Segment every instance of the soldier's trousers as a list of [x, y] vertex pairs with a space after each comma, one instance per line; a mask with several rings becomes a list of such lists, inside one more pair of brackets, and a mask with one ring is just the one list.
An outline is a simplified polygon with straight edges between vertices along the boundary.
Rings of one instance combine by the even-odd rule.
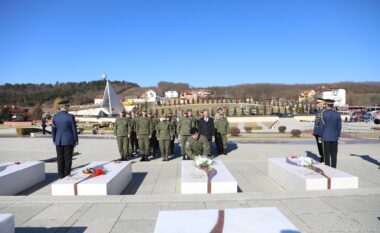
[[322, 160], [320, 161], [322, 162], [324, 161], [323, 148], [322, 142], [320, 141], [320, 137], [316, 135], [315, 136], [316, 140], [319, 154], [320, 155]]
[[159, 148], [160, 146], [161, 155], [163, 158], [167, 158], [170, 152], [170, 139], [164, 140], [159, 140]]
[[227, 135], [225, 134], [221, 134], [222, 141], [223, 145], [223, 149], [226, 150], [227, 148], [227, 144], [228, 146], [227, 141], [228, 143]]
[[149, 155], [150, 143], [150, 139], [148, 135], [138, 135], [138, 142], [140, 154], [145, 155]]
[[136, 151], [138, 148], [138, 143], [137, 136], [135, 131], [132, 131], [130, 135], [130, 141], [131, 149], [132, 151]]
[[222, 135], [220, 133], [216, 133], [215, 136], [215, 142], [217, 150], [217, 155], [221, 154], [222, 152], [223, 154], [223, 146]]
[[126, 136], [117, 136], [117, 142], [120, 156], [123, 158], [123, 157], [127, 157], [130, 154], [129, 149], [129, 138]]
[[56, 148], [57, 156], [58, 174], [60, 178], [64, 178], [65, 176], [70, 175], [72, 163], [72, 159], [74, 150], [74, 145], [70, 145], [62, 146], [57, 145]]
[[191, 136], [187, 135], [181, 135], [180, 138], [181, 154], [181, 156], [182, 156], [186, 155], [186, 151], [185, 146], [187, 139]]
[[170, 140], [170, 149], [169, 154], [172, 154], [173, 156], [174, 152], [174, 146], [175, 142], [174, 144], [175, 138], [175, 136], [173, 136]]
[[323, 141], [323, 147], [324, 159], [325, 165], [332, 166], [330, 167], [336, 168], [337, 162], [337, 161], [338, 141]]

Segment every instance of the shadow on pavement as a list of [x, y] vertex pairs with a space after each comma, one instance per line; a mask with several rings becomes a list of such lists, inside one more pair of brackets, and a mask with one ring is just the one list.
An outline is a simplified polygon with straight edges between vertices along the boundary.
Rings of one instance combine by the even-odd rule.
[[133, 172], [132, 175], [132, 179], [131, 181], [126, 188], [122, 191], [121, 195], [132, 195], [136, 194], [137, 191], [143, 182], [147, 174], [147, 172]]
[[[46, 163], [52, 163], [57, 161], [57, 157], [56, 156], [54, 157], [42, 160], [40, 160]], [[74, 157], [75, 156], [79, 155], [82, 153], [78, 152], [75, 152], [73, 153], [73, 160], [77, 159], [75, 158]]]
[[15, 230], [16, 233], [41, 233], [62, 232], [66, 232], [71, 231], [69, 232], [83, 233], [88, 228], [86, 227], [16, 227]]
[[55, 181], [59, 179], [59, 177], [57, 173], [45, 173], [45, 179], [44, 181], [29, 188], [17, 194], [18, 195], [29, 195], [47, 186]]
[[362, 159], [369, 162], [374, 164], [378, 166], [379, 166], [378, 168], [380, 169], [380, 162], [377, 160], [373, 158], [369, 155], [364, 155], [350, 154], [350, 156], [360, 157]]

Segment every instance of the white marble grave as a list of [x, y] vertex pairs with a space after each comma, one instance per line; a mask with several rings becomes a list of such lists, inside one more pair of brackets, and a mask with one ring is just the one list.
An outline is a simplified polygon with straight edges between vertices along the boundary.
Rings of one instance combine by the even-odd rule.
[[219, 210], [215, 209], [197, 210], [167, 211], [160, 211], [156, 222], [155, 233], [174, 233], [178, 232], [185, 233], [191, 233], [195, 232], [200, 233], [221, 232], [226, 233], [272, 233], [287, 232], [298, 233], [300, 232], [277, 208], [271, 207], [267, 207], [265, 208], [242, 208]]
[[0, 195], [14, 195], [23, 191], [45, 180], [45, 166], [44, 162], [40, 161], [27, 161], [23, 162], [20, 162], [20, 164], [16, 164], [15, 162], [6, 162], [0, 164]]
[[182, 161], [181, 170], [181, 194], [196, 194], [219, 193], [237, 193], [237, 182], [225, 166], [220, 160], [216, 160], [212, 166], [213, 170], [212, 172], [212, 176], [209, 178], [206, 172], [196, 167], [194, 161]]
[[[131, 162], [123, 161], [124, 162], [106, 161], [95, 161], [84, 167], [78, 169], [72, 172], [70, 177], [66, 177], [58, 180], [51, 185], [52, 195], [119, 195], [126, 187], [132, 179], [132, 166]], [[89, 174], [83, 174], [82, 170], [86, 168], [90, 168], [103, 169], [107, 172], [105, 175], [94, 176]]]
[[268, 158], [268, 175], [279, 184], [283, 187], [288, 190], [315, 190], [338, 189], [347, 189], [358, 188], [358, 177], [353, 176], [347, 173], [331, 167], [327, 166], [323, 164], [316, 164], [312, 166], [320, 169], [325, 174], [323, 175], [309, 168], [296, 165], [288, 162], [286, 157], [281, 158]]
[[14, 233], [15, 231], [15, 219], [13, 214], [3, 213], [5, 214], [0, 214], [0, 233]]

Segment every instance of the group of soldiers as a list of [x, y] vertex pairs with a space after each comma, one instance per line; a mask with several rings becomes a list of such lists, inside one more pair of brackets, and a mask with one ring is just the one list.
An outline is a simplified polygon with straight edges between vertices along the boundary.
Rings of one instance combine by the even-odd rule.
[[192, 114], [192, 109], [188, 110], [176, 116], [170, 112], [159, 119], [157, 115], [149, 113], [144, 109], [141, 113], [132, 111], [130, 112], [123, 111], [115, 121], [114, 128], [114, 134], [116, 137], [120, 155], [122, 160], [127, 160], [139, 154], [141, 157], [141, 161], [150, 161], [149, 156], [158, 157], [161, 155], [163, 161], [168, 161], [170, 156], [174, 156], [174, 142], [177, 137], [180, 145], [180, 154], [184, 160], [192, 159], [198, 155], [202, 155], [211, 156], [212, 138], [214, 135], [218, 155], [227, 153], [227, 135], [229, 132], [229, 124], [221, 109], [215, 116], [215, 121], [211, 118], [206, 110], [202, 112], [202, 117], [198, 119]]

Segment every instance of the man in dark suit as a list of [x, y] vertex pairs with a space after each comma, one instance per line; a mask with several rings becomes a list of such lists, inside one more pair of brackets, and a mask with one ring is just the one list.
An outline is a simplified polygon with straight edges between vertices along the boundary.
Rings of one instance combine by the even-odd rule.
[[72, 163], [72, 158], [74, 150], [75, 145], [78, 145], [78, 140], [77, 127], [74, 115], [68, 113], [69, 101], [65, 100], [60, 102], [60, 112], [53, 117], [52, 124], [52, 135], [53, 141], [56, 146], [57, 158], [58, 170], [58, 174], [60, 178], [70, 175]]
[[323, 147], [321, 137], [321, 133], [319, 125], [321, 124], [321, 115], [324, 111], [324, 107], [325, 103], [323, 99], [321, 98], [317, 98], [316, 101], [316, 105], [317, 111], [315, 117], [315, 121], [313, 133], [313, 136], [315, 136], [317, 144], [319, 155], [321, 156], [320, 161], [321, 163], [324, 162], [323, 149]]
[[333, 109], [334, 105], [334, 100], [325, 99], [326, 109], [321, 115], [321, 122], [320, 127], [321, 137], [323, 142], [323, 146], [324, 160], [326, 165], [336, 168], [337, 162], [338, 142], [340, 135], [342, 126], [342, 122], [340, 114]]
[[205, 136], [209, 142], [210, 144], [210, 151], [212, 147], [212, 136], [214, 135], [215, 131], [214, 121], [213, 118], [209, 117], [208, 111], [204, 110], [203, 113], [203, 117], [199, 119], [198, 128], [199, 126], [199, 134]]

